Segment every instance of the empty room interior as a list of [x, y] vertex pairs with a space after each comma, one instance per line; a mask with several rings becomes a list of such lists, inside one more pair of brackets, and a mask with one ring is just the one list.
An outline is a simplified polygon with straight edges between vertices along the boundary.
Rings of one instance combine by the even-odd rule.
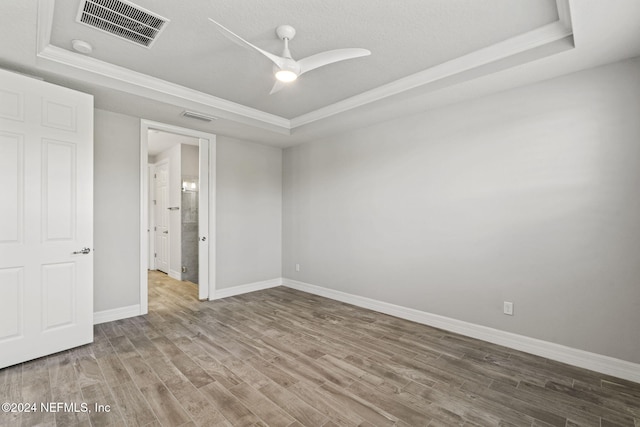
[[1, 0], [0, 15], [0, 426], [557, 426], [640, 427], [640, 0], [498, 0], [314, 1]]

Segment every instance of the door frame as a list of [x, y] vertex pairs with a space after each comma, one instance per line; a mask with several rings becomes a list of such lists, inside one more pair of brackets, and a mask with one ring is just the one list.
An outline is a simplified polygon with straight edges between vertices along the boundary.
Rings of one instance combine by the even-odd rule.
[[193, 137], [208, 141], [208, 164], [209, 168], [208, 191], [209, 201], [207, 246], [209, 254], [208, 263], [208, 294], [205, 298], [211, 300], [216, 286], [216, 243], [216, 146], [216, 135], [208, 133], [149, 120], [141, 119], [140, 124], [140, 235], [140, 275], [139, 279], [140, 295], [140, 315], [148, 314], [148, 281], [149, 219], [148, 205], [149, 193], [148, 158], [148, 131], [152, 129]]
[[148, 235], [148, 252], [147, 265], [148, 269], [155, 269], [155, 262], [154, 258], [155, 248], [155, 237], [152, 238], [152, 230], [155, 226], [155, 219], [149, 206], [151, 206], [154, 195], [154, 190], [152, 183], [151, 178], [155, 173], [155, 163], [149, 163], [147, 170], [147, 181], [148, 185], [147, 196], [148, 209], [147, 213], [148, 217], [147, 231]]

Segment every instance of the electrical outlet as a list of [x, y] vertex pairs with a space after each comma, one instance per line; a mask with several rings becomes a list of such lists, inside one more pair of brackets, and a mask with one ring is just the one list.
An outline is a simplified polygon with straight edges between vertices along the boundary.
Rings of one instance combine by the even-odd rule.
[[504, 314], [509, 315], [513, 315], [514, 313], [514, 311], [513, 302], [504, 301], [503, 304], [503, 310]]
[[300, 264], [295, 264], [295, 271], [298, 272], [300, 271]]

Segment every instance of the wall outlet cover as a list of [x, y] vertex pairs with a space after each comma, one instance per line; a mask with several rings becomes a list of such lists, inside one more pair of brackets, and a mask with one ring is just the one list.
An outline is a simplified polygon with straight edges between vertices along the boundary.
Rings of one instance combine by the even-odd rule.
[[504, 301], [503, 306], [503, 310], [504, 314], [509, 315], [513, 315], [513, 302]]

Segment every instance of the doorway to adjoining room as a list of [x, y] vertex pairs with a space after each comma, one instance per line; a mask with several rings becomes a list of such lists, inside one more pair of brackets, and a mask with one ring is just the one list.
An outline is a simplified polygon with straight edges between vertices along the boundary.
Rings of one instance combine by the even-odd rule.
[[197, 285], [199, 281], [198, 276], [198, 223], [199, 181], [199, 139], [192, 137], [151, 129], [148, 134], [149, 192], [149, 269], [164, 272], [174, 279], [192, 282]]

